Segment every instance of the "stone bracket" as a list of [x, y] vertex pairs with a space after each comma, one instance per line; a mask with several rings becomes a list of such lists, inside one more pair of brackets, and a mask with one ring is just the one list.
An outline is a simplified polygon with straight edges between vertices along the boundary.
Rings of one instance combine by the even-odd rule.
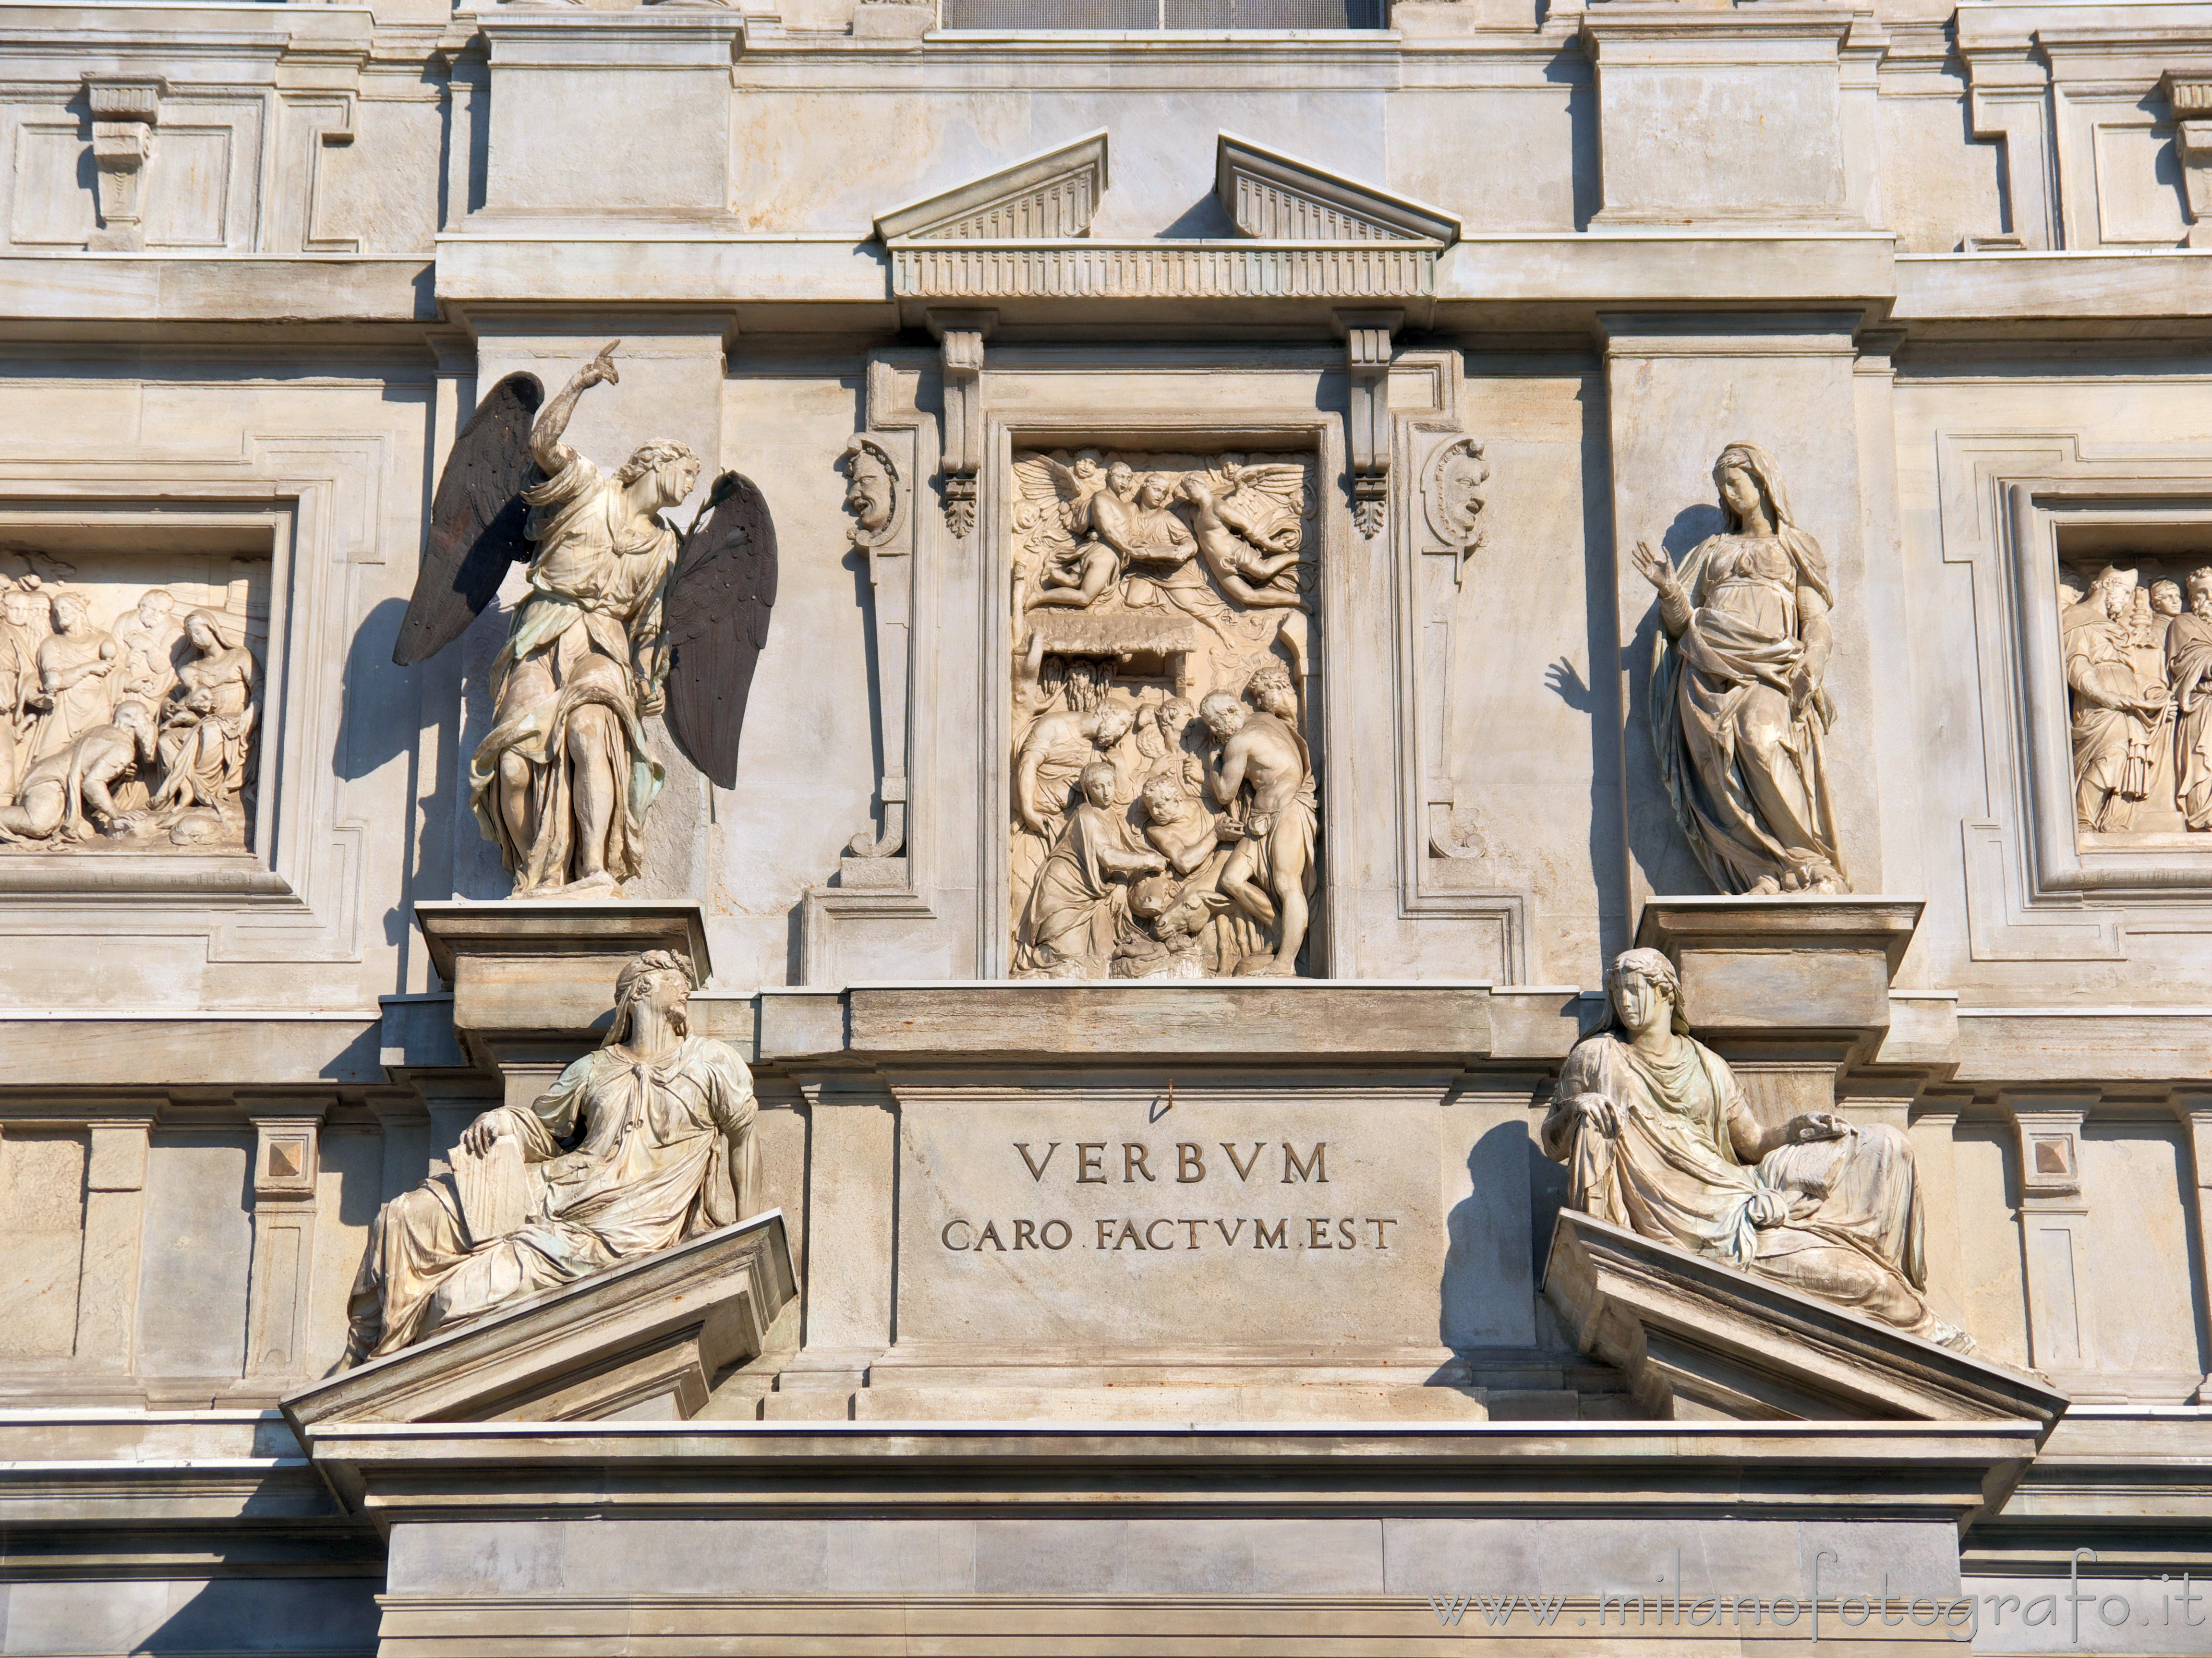
[[83, 82], [93, 118], [93, 157], [94, 161], [99, 225], [88, 240], [88, 252], [135, 252], [143, 251], [143, 169], [152, 155], [161, 99], [167, 87], [162, 76], [89, 76]]
[[2168, 71], [2160, 86], [2169, 100], [2175, 127], [2174, 149], [2183, 170], [2191, 224], [2187, 244], [2193, 248], [2212, 246], [2212, 76]]
[[927, 324], [940, 343], [944, 418], [939, 469], [945, 524], [956, 539], [965, 539], [974, 530], [976, 513], [977, 478], [983, 447], [983, 415], [980, 379], [984, 361], [984, 343], [997, 322], [995, 311], [930, 311]]
[[611, 1015], [614, 984], [621, 968], [637, 954], [658, 948], [687, 954], [701, 986], [713, 976], [702, 910], [696, 903], [648, 901], [451, 901], [422, 902], [415, 911], [436, 971], [453, 987], [453, 1027], [463, 1049], [479, 1070], [506, 1072], [501, 1058], [517, 1037], [533, 1043], [587, 1043], [596, 1040]]
[[1392, 445], [1389, 402], [1389, 380], [1393, 352], [1393, 335], [1404, 323], [1403, 311], [1339, 311], [1334, 317], [1335, 328], [1346, 342], [1349, 388], [1347, 414], [1350, 483], [1354, 521], [1363, 536], [1370, 538], [1380, 531], [1385, 519]]
[[1778, 1123], [1806, 1111], [1834, 1109], [1836, 1079], [1850, 1066], [1870, 1062], [1890, 1024], [1890, 987], [1917, 926], [1923, 902], [1917, 898], [1864, 895], [1656, 898], [1646, 903], [1636, 934], [1638, 945], [1662, 950], [1680, 973], [1686, 1012], [1704, 1039], [1735, 1067], [1761, 1120]]

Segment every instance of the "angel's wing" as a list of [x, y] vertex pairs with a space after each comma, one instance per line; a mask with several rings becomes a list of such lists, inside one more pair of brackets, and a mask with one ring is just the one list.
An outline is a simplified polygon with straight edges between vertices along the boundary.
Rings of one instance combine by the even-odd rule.
[[766, 636], [777, 588], [777, 540], [764, 497], [752, 482], [732, 471], [716, 478], [703, 512], [679, 551], [664, 601], [664, 627], [670, 655], [666, 687], [665, 722], [677, 744], [699, 769], [724, 787], [734, 787], [740, 738], [750, 684]]
[[1073, 471], [1048, 455], [1033, 452], [1016, 458], [1012, 464], [1017, 484], [1024, 499], [1043, 505], [1056, 504], [1073, 495], [1078, 491]]
[[1235, 469], [1235, 478], [1239, 488], [1255, 489], [1272, 496], [1297, 511], [1303, 509], [1307, 486], [1307, 467], [1297, 464], [1270, 463], [1243, 465]]
[[519, 494], [534, 477], [528, 436], [544, 394], [536, 376], [517, 373], [501, 380], [480, 404], [453, 444], [434, 498], [430, 525], [410, 601], [393, 648], [393, 661], [402, 666], [426, 661], [459, 636], [495, 594], [512, 563], [529, 558], [531, 549], [523, 531], [528, 512]]

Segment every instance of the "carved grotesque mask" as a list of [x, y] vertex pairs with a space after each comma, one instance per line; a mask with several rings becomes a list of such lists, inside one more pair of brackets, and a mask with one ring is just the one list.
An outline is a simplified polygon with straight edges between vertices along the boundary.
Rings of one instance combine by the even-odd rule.
[[893, 483], [881, 461], [864, 449], [854, 453], [850, 463], [850, 480], [845, 500], [863, 530], [872, 534], [882, 531], [890, 522], [894, 508]]
[[1473, 455], [1459, 451], [1447, 460], [1437, 475], [1440, 485], [1441, 514], [1454, 531], [1464, 537], [1472, 537], [1485, 502], [1480, 491], [1488, 475], [1488, 466]]

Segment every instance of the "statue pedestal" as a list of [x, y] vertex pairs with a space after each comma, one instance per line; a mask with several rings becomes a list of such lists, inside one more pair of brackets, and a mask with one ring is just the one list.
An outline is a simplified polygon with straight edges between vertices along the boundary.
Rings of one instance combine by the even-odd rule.
[[1653, 1240], [1570, 1209], [1558, 1216], [1545, 1280], [1545, 1294], [1583, 1353], [1621, 1368], [1640, 1406], [1657, 1419], [1903, 1419], [2033, 1422], [2040, 1439], [2068, 1406], [2065, 1395], [2033, 1376], [1942, 1347], [1759, 1276]]
[[615, 981], [623, 967], [638, 953], [673, 949], [688, 955], [702, 985], [712, 973], [701, 907], [690, 902], [456, 900], [419, 902], [415, 914], [438, 973], [453, 987], [453, 1028], [465, 1051], [480, 1067], [498, 1069], [525, 1104], [594, 1041], [612, 1017]]
[[1889, 988], [1918, 923], [1923, 901], [1906, 896], [1656, 897], [1645, 903], [1636, 943], [1663, 951], [1680, 974], [1685, 1009], [1698, 1037], [1731, 1062], [1762, 1118], [1778, 1121], [1802, 1111], [1834, 1109], [1836, 1080], [1845, 1068], [1869, 1061], [1891, 1024]]
[[672, 1248], [519, 1302], [287, 1396], [282, 1406], [302, 1443], [314, 1450], [317, 1430], [357, 1423], [689, 1419], [702, 1408], [718, 1374], [761, 1351], [771, 1324], [797, 1291], [781, 1212], [772, 1210]]

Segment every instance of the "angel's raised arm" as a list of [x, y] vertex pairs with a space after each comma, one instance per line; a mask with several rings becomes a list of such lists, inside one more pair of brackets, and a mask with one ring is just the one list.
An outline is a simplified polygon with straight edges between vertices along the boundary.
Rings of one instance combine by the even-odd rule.
[[592, 361], [580, 369], [562, 392], [544, 406], [533, 425], [530, 438], [532, 459], [547, 478], [555, 477], [575, 459], [574, 451], [562, 440], [575, 404], [585, 389], [601, 383], [618, 383], [619, 376], [611, 357], [620, 341], [610, 341]]

